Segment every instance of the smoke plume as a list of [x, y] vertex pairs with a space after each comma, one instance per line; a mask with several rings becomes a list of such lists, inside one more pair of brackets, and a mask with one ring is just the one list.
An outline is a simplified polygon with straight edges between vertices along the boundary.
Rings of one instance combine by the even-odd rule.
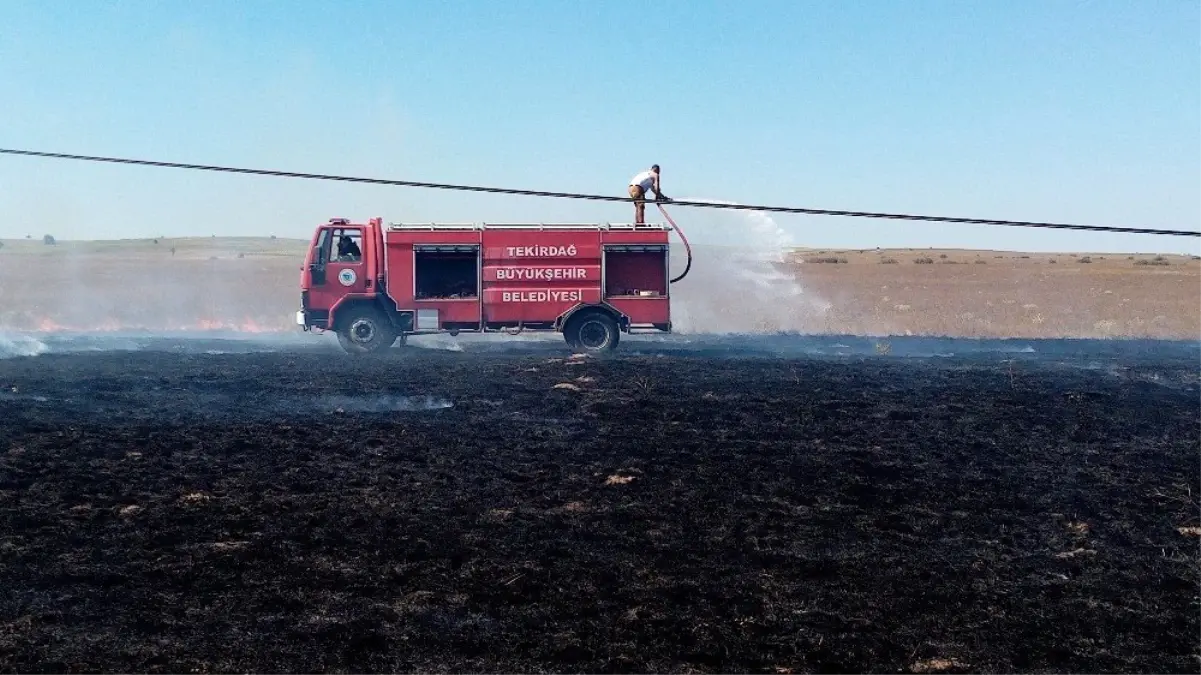
[[[769, 216], [761, 212], [696, 209], [682, 219], [672, 214], [692, 246], [693, 262], [687, 277], [673, 286], [673, 331], [681, 333], [743, 333], [814, 332], [821, 324], [821, 318], [830, 307], [830, 303], [806, 289], [801, 281], [784, 268], [788, 251], [796, 245], [792, 237]], [[672, 274], [677, 277], [687, 262], [682, 245], [673, 244]], [[686, 197], [687, 202], [730, 203]]]
[[47, 350], [46, 344], [31, 337], [20, 335], [6, 335], [0, 332], [0, 358], [8, 358], [24, 356], [35, 356]]

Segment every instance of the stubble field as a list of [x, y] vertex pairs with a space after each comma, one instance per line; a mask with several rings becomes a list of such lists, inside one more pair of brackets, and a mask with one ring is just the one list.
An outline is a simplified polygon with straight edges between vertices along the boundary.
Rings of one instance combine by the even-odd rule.
[[[248, 331], [286, 330], [300, 272], [288, 243], [220, 250], [180, 244], [168, 266], [149, 253], [65, 256], [42, 249], [0, 249], [0, 327], [30, 321], [43, 348], [0, 360], [0, 589], [0, 671], [307, 672], [311, 671], [1072, 672], [1199, 672], [1199, 424], [1197, 261], [1176, 258], [1167, 266], [1083, 263], [1062, 274], [1034, 262], [928, 264], [867, 252], [847, 263], [798, 263], [806, 289], [834, 299], [820, 321], [867, 321], [879, 291], [889, 294], [897, 334], [947, 331], [930, 322], [931, 307], [978, 306], [966, 288], [1004, 308], [1009, 297], [1038, 309], [1071, 308], [1055, 327], [1029, 321], [1029, 308], [991, 314], [990, 324], [1079, 334], [1098, 321], [1195, 342], [1046, 343], [1033, 339], [983, 347], [953, 340], [909, 347], [898, 337], [859, 351], [843, 336], [802, 343], [788, 337], [738, 342], [625, 343], [629, 350], [605, 359], [574, 358], [556, 342], [441, 350], [405, 348], [375, 360], [347, 359], [329, 342], [129, 338], [90, 342], [53, 333], [94, 320], [93, 330], [239, 328]], [[1102, 289], [1085, 322], [1082, 301], [1058, 300], [1072, 288]], [[980, 275], [1011, 273], [1030, 264], [1021, 292]], [[74, 282], [82, 297], [67, 302], [61, 288]], [[920, 288], [942, 298], [920, 306]]]

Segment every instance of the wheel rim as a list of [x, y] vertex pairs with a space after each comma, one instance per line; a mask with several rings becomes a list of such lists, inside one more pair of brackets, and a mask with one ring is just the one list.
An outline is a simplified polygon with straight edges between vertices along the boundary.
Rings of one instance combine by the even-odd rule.
[[361, 343], [366, 343], [372, 341], [377, 333], [373, 322], [365, 319], [359, 319], [352, 323], [349, 333], [352, 340]]
[[603, 347], [607, 344], [609, 335], [606, 326], [600, 321], [591, 320], [585, 322], [581, 327], [579, 333], [579, 341], [585, 347], [591, 349], [598, 349]]

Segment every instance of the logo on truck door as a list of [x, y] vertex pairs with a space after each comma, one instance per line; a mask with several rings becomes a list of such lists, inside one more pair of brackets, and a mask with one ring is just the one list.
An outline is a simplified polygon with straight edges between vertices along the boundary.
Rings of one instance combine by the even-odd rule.
[[355, 282], [357, 277], [353, 269], [345, 268], [340, 270], [338, 276], [339, 282], [344, 286], [352, 286]]

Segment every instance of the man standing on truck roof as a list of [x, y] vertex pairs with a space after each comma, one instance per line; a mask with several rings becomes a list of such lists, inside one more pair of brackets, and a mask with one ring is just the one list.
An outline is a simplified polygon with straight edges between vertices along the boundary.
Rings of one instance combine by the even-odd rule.
[[654, 191], [656, 201], [671, 201], [662, 192], [660, 186], [660, 168], [658, 164], [654, 164], [648, 171], [644, 171], [636, 175], [630, 180], [629, 189], [629, 196], [635, 200], [635, 224], [644, 224], [645, 200], [646, 192]]

